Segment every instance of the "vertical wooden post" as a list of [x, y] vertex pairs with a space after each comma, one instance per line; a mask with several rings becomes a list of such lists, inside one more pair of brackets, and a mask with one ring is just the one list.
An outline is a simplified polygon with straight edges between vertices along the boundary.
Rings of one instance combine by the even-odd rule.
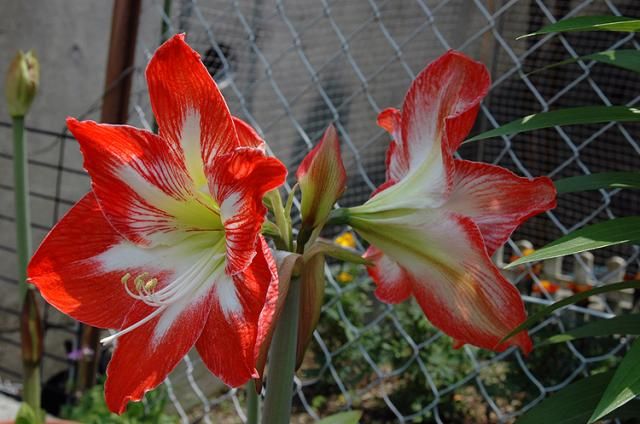
[[[123, 124], [127, 122], [137, 34], [141, 4], [141, 0], [114, 0], [105, 84], [105, 91], [101, 113], [101, 122], [116, 124]], [[99, 337], [100, 329], [84, 325], [81, 340], [81, 348], [83, 352], [94, 351], [93, 355], [86, 356], [80, 364], [78, 375], [77, 390], [83, 392], [94, 385], [96, 376], [100, 350]]]

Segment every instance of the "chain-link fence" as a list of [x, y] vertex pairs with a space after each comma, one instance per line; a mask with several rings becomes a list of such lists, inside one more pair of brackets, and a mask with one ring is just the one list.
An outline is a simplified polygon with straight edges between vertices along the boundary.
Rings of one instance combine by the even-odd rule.
[[[169, 33], [184, 32], [222, 89], [233, 113], [251, 123], [264, 137], [273, 152], [293, 171], [330, 122], [337, 127], [349, 178], [343, 204], [361, 204], [384, 178], [384, 155], [389, 139], [374, 123], [379, 110], [400, 104], [410, 82], [424, 65], [448, 49], [458, 49], [485, 63], [492, 74], [493, 86], [482, 107], [475, 131], [489, 129], [529, 113], [571, 106], [588, 105], [637, 104], [640, 81], [629, 72], [583, 60], [535, 74], [529, 72], [558, 61], [601, 50], [639, 48], [638, 38], [624, 33], [582, 33], [539, 37], [516, 41], [516, 37], [567, 16], [611, 14], [640, 17], [640, 3], [634, 0], [296, 0], [186, 0], [170, 2], [149, 0], [143, 9], [143, 18], [164, 21]], [[579, 341], [538, 348], [527, 359], [514, 349], [496, 354], [468, 347], [453, 351], [450, 340], [428, 324], [413, 301], [391, 307], [373, 299], [371, 280], [359, 269], [332, 264], [326, 268], [327, 291], [322, 320], [295, 383], [295, 420], [304, 423], [347, 408], [364, 410], [363, 422], [509, 422], [588, 371], [603, 367], [627, 347], [624, 338]], [[526, 176], [548, 175], [554, 178], [613, 170], [632, 170], [640, 158], [638, 124], [608, 124], [551, 129], [465, 145], [460, 152], [462, 157], [499, 164]], [[584, 284], [603, 284], [637, 272], [638, 249], [627, 247], [588, 254], [509, 274], [523, 294], [529, 313]], [[50, 223], [33, 225], [37, 241], [89, 185], [76, 145], [63, 131], [30, 129], [29, 138], [39, 149], [30, 162], [32, 176], [50, 181], [50, 189], [31, 193], [32, 207]], [[244, 389], [229, 390], [208, 373], [195, 352], [186, 358], [165, 382], [171, 402], [184, 422], [244, 422]], [[585, 224], [631, 213], [639, 209], [638, 195], [616, 189], [560, 196], [558, 208], [525, 224], [513, 237], [539, 246]], [[633, 292], [613, 298], [600, 298], [566, 309], [532, 329], [534, 342], [559, 331], [635, 306]], [[53, 310], [47, 309], [47, 378], [67, 379], [71, 363], [65, 353], [74, 350], [77, 326]], [[8, 296], [0, 302], [2, 357], [0, 376], [8, 381], [19, 381], [19, 373], [4, 360], [19, 353], [15, 300]], [[6, 201], [0, 212], [2, 263], [0, 278], [3, 293], [15, 292], [14, 245], [8, 235], [13, 231], [12, 204]], [[144, 63], [136, 63], [129, 121], [135, 126], [151, 128], [152, 116], [144, 82]], [[510, 241], [495, 259], [501, 263], [530, 245]], [[143, 38], [138, 47], [149, 58], [158, 45]], [[10, 167], [11, 152], [0, 152], [3, 167]], [[14, 188], [3, 180], [0, 190], [9, 192]], [[99, 106], [99, 101], [86, 110], [89, 117]], [[3, 122], [0, 129], [8, 139], [9, 127]]]

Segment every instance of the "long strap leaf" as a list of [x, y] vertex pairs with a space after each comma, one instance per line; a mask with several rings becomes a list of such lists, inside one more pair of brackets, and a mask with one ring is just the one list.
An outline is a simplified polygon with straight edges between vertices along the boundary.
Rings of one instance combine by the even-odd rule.
[[621, 16], [582, 16], [562, 20], [544, 27], [535, 32], [523, 35], [517, 38], [517, 40], [533, 36], [551, 33], [564, 32], [587, 31], [604, 31], [627, 32], [635, 32], [640, 31], [640, 19]]
[[640, 172], [608, 172], [606, 173], [599, 173], [587, 175], [570, 177], [554, 181], [556, 189], [558, 193], [566, 193], [607, 188], [640, 189]]
[[613, 219], [588, 226], [570, 233], [537, 250], [531, 254], [520, 258], [506, 266], [505, 269], [512, 268], [526, 263], [579, 253], [614, 245], [636, 241], [640, 240], [640, 216], [633, 216]]
[[591, 289], [587, 291], [579, 293], [561, 300], [550, 305], [535, 313], [505, 336], [498, 344], [500, 344], [522, 331], [528, 329], [541, 319], [549, 315], [556, 310], [561, 308], [578, 302], [594, 295], [615, 291], [631, 288], [640, 288], [640, 281], [632, 280], [634, 281], [629, 281], [609, 284]]
[[589, 424], [596, 422], [633, 399], [640, 394], [640, 339], [636, 339], [631, 348], [626, 354], [604, 392], [589, 421]]
[[573, 63], [580, 61], [593, 61], [614, 66], [623, 69], [638, 73], [640, 73], [640, 51], [633, 49], [622, 49], [620, 50], [608, 50], [565, 60], [540, 68], [528, 73], [530, 75], [536, 74], [546, 70]]
[[465, 143], [485, 139], [507, 135], [513, 135], [524, 132], [557, 126], [585, 124], [589, 124], [606, 123], [614, 121], [621, 122], [640, 122], [640, 108], [621, 106], [585, 106], [583, 107], [568, 108], [534, 114], [515, 120], [497, 128], [482, 133], [466, 140]]
[[640, 314], [624, 314], [607, 319], [600, 319], [563, 333], [552, 336], [541, 343], [537, 344], [537, 347], [552, 344], [561, 343], [587, 337], [592, 337], [618, 335], [640, 335]]

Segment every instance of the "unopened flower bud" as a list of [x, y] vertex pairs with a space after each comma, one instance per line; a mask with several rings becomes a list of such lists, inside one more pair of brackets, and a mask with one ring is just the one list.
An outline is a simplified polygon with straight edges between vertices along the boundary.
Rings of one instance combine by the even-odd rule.
[[43, 335], [42, 324], [36, 299], [34, 290], [27, 290], [22, 308], [20, 325], [21, 331], [22, 359], [25, 364], [31, 365], [35, 365], [39, 364], [43, 353]]
[[342, 161], [339, 141], [334, 126], [329, 126], [325, 132], [322, 139], [304, 159], [296, 173], [302, 195], [301, 210], [303, 226], [311, 228], [324, 224], [335, 202], [340, 198], [346, 187], [346, 172]]
[[39, 83], [39, 63], [33, 51], [24, 52], [20, 51], [11, 63], [5, 81], [5, 94], [7, 102], [9, 114], [13, 117], [24, 117], [28, 111], [36, 94]]

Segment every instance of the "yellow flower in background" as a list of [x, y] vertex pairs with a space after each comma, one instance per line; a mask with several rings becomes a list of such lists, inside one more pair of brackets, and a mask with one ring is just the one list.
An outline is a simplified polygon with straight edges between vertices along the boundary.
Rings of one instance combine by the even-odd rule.
[[336, 280], [341, 283], [348, 283], [352, 281], [353, 281], [354, 277], [351, 273], [344, 271], [342, 271], [337, 275]]
[[356, 241], [354, 236], [352, 232], [344, 232], [337, 236], [334, 240], [334, 242], [342, 247], [354, 249], [356, 246]]

